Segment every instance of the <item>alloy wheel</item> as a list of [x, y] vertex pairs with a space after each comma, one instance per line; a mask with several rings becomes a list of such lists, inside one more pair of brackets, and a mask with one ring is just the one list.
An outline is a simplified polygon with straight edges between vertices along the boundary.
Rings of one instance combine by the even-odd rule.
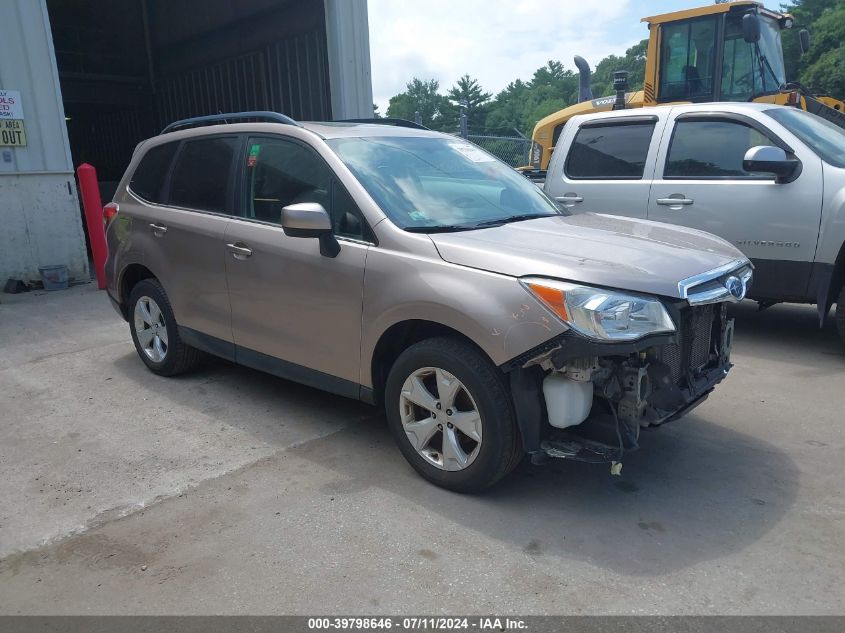
[[147, 296], [141, 296], [136, 303], [134, 311], [134, 323], [137, 340], [139, 345], [147, 357], [154, 362], [159, 363], [163, 361], [166, 356], [168, 348], [168, 334], [162, 311], [154, 300]]
[[472, 464], [479, 452], [482, 440], [482, 422], [479, 410], [466, 386], [454, 375], [440, 368], [424, 367], [415, 371], [405, 380], [400, 393], [400, 415], [405, 433], [412, 446], [427, 462], [440, 469], [448, 471], [460, 471]]

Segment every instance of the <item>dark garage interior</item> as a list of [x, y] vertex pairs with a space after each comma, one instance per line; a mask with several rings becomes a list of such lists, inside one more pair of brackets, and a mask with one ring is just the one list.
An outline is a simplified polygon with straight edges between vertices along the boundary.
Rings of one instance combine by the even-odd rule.
[[332, 118], [327, 52], [324, 2], [308, 0], [47, 0], [73, 164], [90, 163], [97, 169], [104, 200], [110, 198], [139, 141], [159, 132], [167, 123], [182, 118], [224, 112], [252, 110], [275, 110], [301, 120], [324, 120]]

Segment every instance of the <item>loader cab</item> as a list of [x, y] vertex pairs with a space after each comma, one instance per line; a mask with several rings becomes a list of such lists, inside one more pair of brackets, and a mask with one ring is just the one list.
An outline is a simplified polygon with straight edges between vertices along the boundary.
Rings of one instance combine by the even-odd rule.
[[780, 30], [792, 27], [792, 17], [771, 12], [751, 1], [715, 5], [702, 9], [649, 18], [653, 51], [658, 54], [649, 57], [649, 66], [656, 60], [657, 68], [647, 69], [646, 75], [656, 78], [656, 103], [734, 101], [751, 101], [763, 96], [775, 94], [786, 83]]

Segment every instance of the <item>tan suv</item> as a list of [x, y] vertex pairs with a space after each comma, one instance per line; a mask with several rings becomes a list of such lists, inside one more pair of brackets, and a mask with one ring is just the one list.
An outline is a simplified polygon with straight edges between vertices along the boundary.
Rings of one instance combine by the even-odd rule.
[[704, 232], [594, 213], [569, 217], [530, 182], [470, 142], [407, 124], [297, 123], [277, 113], [241, 113], [180, 121], [139, 145], [112, 202], [106, 206], [109, 296], [128, 324], [141, 360], [155, 373], [169, 376], [191, 369], [205, 352], [337, 394], [385, 406], [388, 423], [402, 452], [417, 471], [435, 484], [461, 491], [476, 491], [502, 478], [527, 452], [536, 463], [552, 457], [613, 462], [638, 446], [640, 429], [673, 420], [703, 400], [728, 371], [733, 322], [726, 317], [725, 302], [742, 300], [751, 280], [751, 265], [732, 245]]

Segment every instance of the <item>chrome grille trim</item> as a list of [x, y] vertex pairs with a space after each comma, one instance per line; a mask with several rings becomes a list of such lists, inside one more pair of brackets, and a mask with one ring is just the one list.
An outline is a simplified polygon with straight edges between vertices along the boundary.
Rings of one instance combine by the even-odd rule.
[[753, 279], [753, 266], [748, 259], [738, 259], [725, 265], [688, 278], [678, 282], [679, 297], [687, 300], [690, 305], [704, 305], [725, 302], [737, 302], [741, 300], [732, 294], [723, 282], [731, 276], [739, 277], [747, 291]]

